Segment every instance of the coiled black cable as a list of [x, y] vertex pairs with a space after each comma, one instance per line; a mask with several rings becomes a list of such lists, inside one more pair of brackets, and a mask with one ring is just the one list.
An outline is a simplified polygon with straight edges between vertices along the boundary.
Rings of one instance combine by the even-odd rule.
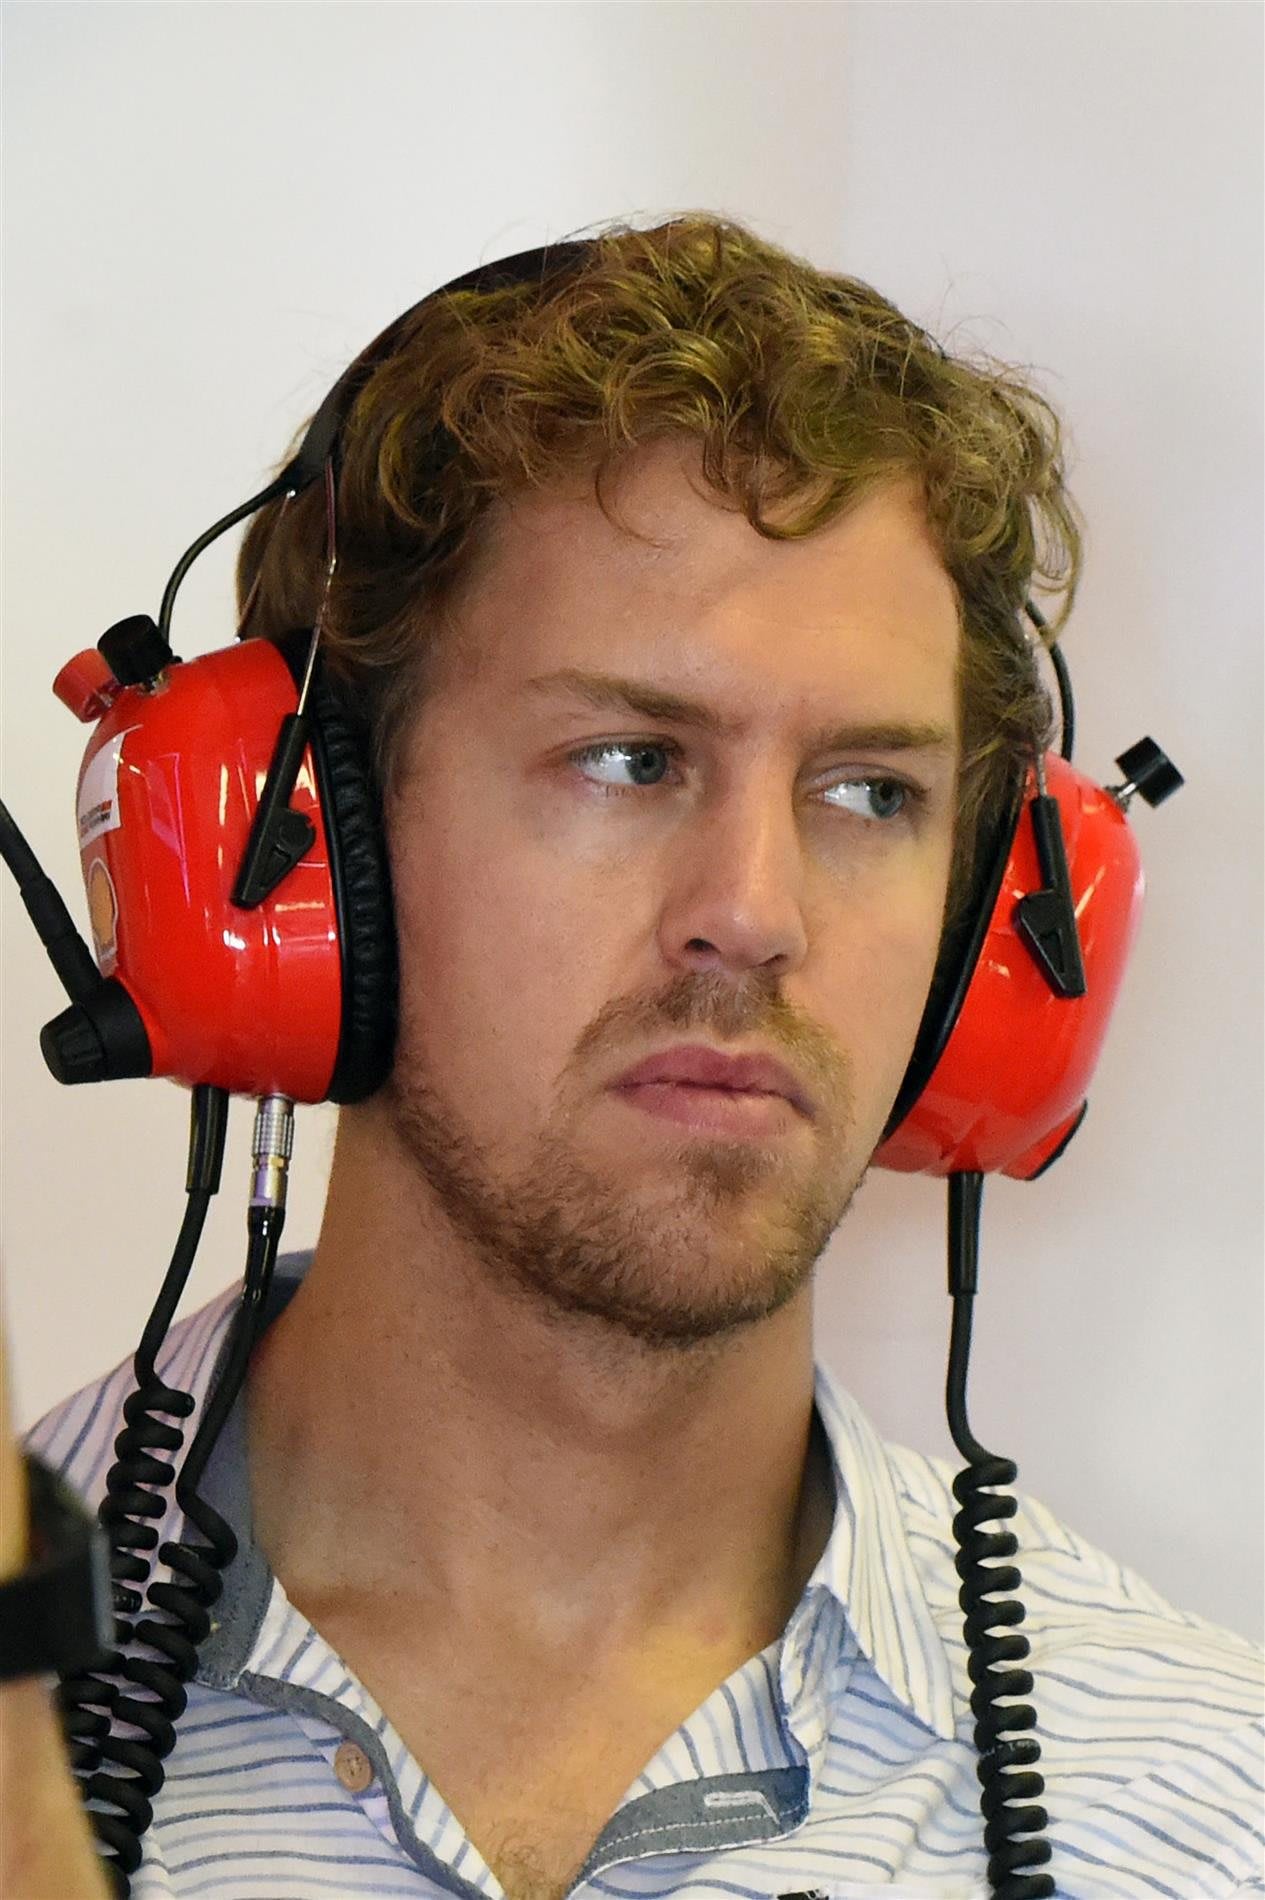
[[199, 1494], [197, 1489], [212, 1449], [239, 1393], [257, 1336], [276, 1260], [284, 1217], [281, 1209], [251, 1208], [244, 1290], [229, 1332], [221, 1371], [176, 1482], [176, 1499], [187, 1520], [205, 1538], [205, 1544], [167, 1542], [158, 1555], [183, 1582], [150, 1584], [147, 1602], [164, 1613], [164, 1621], [151, 1618], [137, 1624], [136, 1637], [165, 1658], [182, 1682], [193, 1679], [197, 1648], [209, 1630], [208, 1611], [221, 1592], [220, 1573], [236, 1555], [237, 1540], [230, 1526]]
[[[1014, 1631], [1026, 1613], [1014, 1594], [1021, 1586], [1021, 1571], [1008, 1560], [1017, 1554], [1017, 1540], [1009, 1531], [987, 1532], [982, 1526], [1014, 1516], [1017, 1502], [1003, 1490], [1017, 1480], [1017, 1465], [984, 1449], [969, 1431], [965, 1403], [973, 1298], [976, 1289], [982, 1173], [960, 1173], [949, 1177], [948, 1257], [953, 1310], [946, 1401], [950, 1429], [957, 1448], [968, 1461], [951, 1486], [960, 1508], [953, 1522], [968, 1661], [980, 1797], [990, 1890], [996, 1900], [1050, 1900], [1057, 1890], [1050, 1874], [1033, 1872], [1051, 1859], [1050, 1843], [1039, 1838], [1050, 1817], [1039, 1801], [1045, 1782], [1035, 1768], [1040, 1756], [1034, 1707], [1018, 1699], [1033, 1692], [1033, 1675], [1019, 1666], [1030, 1655], [1027, 1639]], [[1000, 1591], [1008, 1594], [1001, 1602], [989, 1599]]]
[[88, 1812], [117, 1894], [125, 1900], [141, 1856], [140, 1840], [152, 1821], [153, 1801], [165, 1781], [164, 1761], [176, 1743], [175, 1725], [186, 1705], [185, 1686], [195, 1674], [198, 1647], [210, 1629], [209, 1612], [222, 1590], [222, 1574], [237, 1553], [237, 1540], [230, 1526], [196, 1491], [207, 1460], [242, 1384], [275, 1265], [283, 1220], [280, 1210], [252, 1210], [243, 1295], [230, 1327], [221, 1369], [176, 1482], [176, 1501], [203, 1543], [166, 1541], [157, 1554], [179, 1581], [149, 1584], [145, 1603], [157, 1613], [135, 1622], [132, 1651], [122, 1659], [119, 1673], [144, 1695], [117, 1699], [113, 1716], [140, 1729], [143, 1737], [112, 1737], [98, 1745], [101, 1755], [124, 1773], [95, 1772], [83, 1784], [84, 1796], [112, 1804], [113, 1815], [96, 1808]]
[[[127, 1861], [136, 1823], [149, 1825], [147, 1764], [132, 1764], [130, 1743], [112, 1731], [126, 1724], [148, 1733], [153, 1720], [152, 1706], [125, 1693], [138, 1682], [130, 1669], [129, 1651], [159, 1539], [152, 1521], [164, 1516], [184, 1431], [165, 1420], [187, 1418], [195, 1406], [191, 1395], [167, 1385], [158, 1375], [155, 1360], [187, 1283], [211, 1199], [219, 1187], [227, 1122], [228, 1094], [221, 1089], [202, 1084], [192, 1090], [186, 1208], [169, 1266], [132, 1364], [136, 1385], [123, 1406], [125, 1426], [114, 1442], [115, 1459], [97, 1515], [109, 1537], [114, 1613], [113, 1646], [88, 1669], [60, 1679], [57, 1704], [70, 1762], [84, 1796], [105, 1804], [89, 1811], [107, 1868], [121, 1854]], [[134, 1769], [124, 1778], [103, 1771], [103, 1761]]]
[[[138, 1619], [131, 1628], [129, 1651], [106, 1658], [111, 1667], [90, 1677], [91, 1701], [110, 1710], [109, 1732], [85, 1737], [85, 1773], [76, 1768], [84, 1801], [101, 1804], [87, 1809], [103, 1863], [119, 1900], [128, 1900], [131, 1877], [142, 1859], [141, 1838], [153, 1819], [153, 1801], [165, 1781], [164, 1760], [176, 1743], [175, 1725], [186, 1705], [185, 1685], [194, 1677], [198, 1646], [210, 1630], [209, 1612], [222, 1590], [222, 1573], [236, 1556], [237, 1540], [230, 1526], [196, 1491], [209, 1455], [242, 1385], [275, 1265], [284, 1217], [282, 1209], [251, 1209], [244, 1291], [229, 1330], [221, 1370], [175, 1484], [176, 1499], [187, 1520], [204, 1542], [163, 1542], [157, 1554], [179, 1581], [148, 1584], [145, 1606], [158, 1613]], [[114, 1729], [125, 1724], [141, 1734], [119, 1735]], [[101, 1684], [101, 1673], [114, 1674], [120, 1682]]]
[[[230, 1328], [223, 1367], [178, 1477], [173, 1463], [183, 1444], [183, 1429], [163, 1421], [187, 1418], [194, 1408], [193, 1396], [163, 1382], [154, 1364], [188, 1279], [211, 1196], [219, 1187], [229, 1099], [223, 1090], [202, 1086], [193, 1091], [187, 1207], [172, 1259], [134, 1360], [136, 1388], [124, 1404], [125, 1427], [114, 1443], [115, 1455], [98, 1515], [110, 1538], [115, 1613], [114, 1644], [89, 1670], [60, 1680], [59, 1699], [63, 1735], [106, 1871], [117, 1895], [126, 1896], [141, 1856], [140, 1839], [152, 1821], [152, 1804], [166, 1777], [162, 1764], [175, 1742], [175, 1730], [196, 1665], [196, 1650], [209, 1628], [208, 1612], [221, 1591], [221, 1574], [237, 1552], [232, 1529], [196, 1492], [208, 1458], [242, 1384], [274, 1269], [284, 1216], [280, 1209], [253, 1207], [243, 1296]], [[159, 1536], [151, 1520], [161, 1519], [170, 1504], [164, 1493], [175, 1477], [176, 1501], [203, 1543], [167, 1541], [156, 1552], [178, 1580], [164, 1584], [149, 1581]]]

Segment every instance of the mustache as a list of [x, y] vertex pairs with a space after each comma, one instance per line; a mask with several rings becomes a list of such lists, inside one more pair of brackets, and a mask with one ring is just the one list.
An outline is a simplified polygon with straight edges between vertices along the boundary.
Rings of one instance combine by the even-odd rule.
[[570, 1067], [579, 1068], [638, 1039], [652, 1037], [664, 1029], [708, 1032], [721, 1044], [755, 1036], [763, 1048], [783, 1059], [809, 1086], [820, 1102], [842, 1108], [849, 1098], [850, 1065], [826, 1032], [783, 996], [778, 977], [753, 972], [740, 981], [716, 972], [682, 972], [653, 996], [620, 998], [606, 1005], [580, 1035]]

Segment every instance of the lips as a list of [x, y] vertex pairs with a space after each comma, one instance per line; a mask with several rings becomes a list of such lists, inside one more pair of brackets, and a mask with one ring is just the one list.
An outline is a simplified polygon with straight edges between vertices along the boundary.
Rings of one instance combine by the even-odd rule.
[[675, 1084], [680, 1086], [783, 1097], [805, 1117], [813, 1114], [810, 1099], [792, 1071], [774, 1058], [763, 1054], [727, 1055], [706, 1045], [678, 1045], [653, 1054], [620, 1076], [612, 1086], [624, 1090], [648, 1084]]

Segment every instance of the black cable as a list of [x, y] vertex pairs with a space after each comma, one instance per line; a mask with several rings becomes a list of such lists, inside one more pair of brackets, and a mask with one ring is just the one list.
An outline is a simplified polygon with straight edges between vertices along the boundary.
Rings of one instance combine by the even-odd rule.
[[[192, 1090], [186, 1208], [168, 1269], [132, 1364], [137, 1385], [123, 1405], [124, 1426], [114, 1443], [115, 1458], [97, 1514], [109, 1537], [115, 1616], [113, 1647], [87, 1669], [61, 1679], [57, 1700], [70, 1763], [85, 1797], [99, 1802], [88, 1814], [117, 1892], [127, 1892], [127, 1876], [139, 1861], [139, 1848], [131, 1859], [139, 1822], [149, 1825], [149, 1795], [156, 1791], [146, 1762], [135, 1760], [137, 1744], [124, 1741], [111, 1730], [133, 1725], [149, 1732], [154, 1706], [126, 1693], [138, 1683], [128, 1651], [137, 1638], [135, 1619], [142, 1607], [159, 1539], [152, 1521], [164, 1515], [184, 1431], [166, 1420], [187, 1418], [195, 1407], [192, 1396], [163, 1382], [154, 1363], [187, 1283], [211, 1199], [220, 1184], [229, 1096], [221, 1089], [202, 1084]], [[129, 1768], [127, 1776], [110, 1773], [101, 1764]]]
[[[1056, 677], [1060, 706], [1060, 756], [1067, 761], [1072, 760], [1075, 737], [1075, 710], [1068, 666], [1058, 642], [1046, 641], [1043, 636], [1043, 644], [1048, 654]], [[1033, 601], [1025, 601], [1024, 611], [1039, 635], [1044, 636], [1048, 629], [1048, 623]]]
[[1066, 761], [1072, 760], [1075, 736], [1075, 716], [1069, 670], [1060, 646], [1056, 643], [1048, 649], [1058, 686], [1060, 702], [1061, 730], [1060, 755]]
[[202, 1537], [162, 1543], [157, 1558], [173, 1572], [172, 1582], [150, 1582], [146, 1591], [146, 1614], [131, 1629], [132, 1652], [122, 1657], [116, 1672], [142, 1694], [116, 1697], [111, 1708], [115, 1722], [141, 1731], [143, 1739], [110, 1736], [93, 1742], [99, 1759], [111, 1768], [90, 1770], [80, 1781], [84, 1799], [99, 1804], [88, 1811], [116, 1895], [126, 1900], [132, 1876], [142, 1859], [141, 1838], [153, 1819], [153, 1801], [165, 1781], [164, 1761], [176, 1743], [175, 1725], [187, 1704], [185, 1685], [195, 1676], [198, 1648], [210, 1630], [210, 1611], [222, 1591], [222, 1574], [236, 1555], [237, 1540], [231, 1527], [197, 1491], [207, 1460], [241, 1388], [260, 1325], [275, 1266], [284, 1219], [280, 1208], [251, 1208], [243, 1294], [229, 1330], [219, 1373], [176, 1481], [175, 1497], [190, 1527]]
[[1033, 1872], [1051, 1859], [1050, 1843], [1039, 1837], [1048, 1824], [1048, 1811], [1036, 1803], [1044, 1791], [1043, 1777], [1035, 1771], [1041, 1748], [1032, 1734], [1037, 1718], [1030, 1703], [1008, 1700], [1032, 1693], [1033, 1676], [1017, 1666], [1029, 1656], [1027, 1639], [1013, 1632], [1026, 1613], [1015, 1595], [993, 1602], [993, 1594], [1018, 1592], [1022, 1581], [1019, 1569], [1007, 1561], [1017, 1553], [1017, 1540], [1009, 1531], [984, 1532], [983, 1525], [1015, 1516], [1017, 1501], [1000, 1488], [1015, 1483], [1017, 1466], [988, 1452], [972, 1435], [967, 1420], [965, 1394], [971, 1336], [972, 1302], [976, 1289], [983, 1174], [963, 1173], [949, 1176], [948, 1248], [949, 1288], [954, 1304], [945, 1402], [952, 1436], [967, 1465], [953, 1481], [952, 1491], [960, 1507], [952, 1522], [968, 1661], [980, 1797], [990, 1890], [995, 1900], [1050, 1900], [1057, 1890], [1050, 1874]]
[[284, 1209], [251, 1207], [248, 1216], [248, 1248], [242, 1295], [226, 1343], [223, 1370], [210, 1396], [177, 1482], [176, 1497], [187, 1512], [189, 1503], [197, 1503], [196, 1490], [211, 1452], [239, 1392], [262, 1323], [263, 1309], [272, 1279], [284, 1222]]
[[160, 634], [165, 641], [169, 640], [171, 619], [178, 590], [189, 569], [204, 550], [231, 528], [286, 492], [288, 485], [285, 471], [258, 493], [229, 512], [201, 534], [180, 558], [165, 587], [161, 604], [158, 625]]

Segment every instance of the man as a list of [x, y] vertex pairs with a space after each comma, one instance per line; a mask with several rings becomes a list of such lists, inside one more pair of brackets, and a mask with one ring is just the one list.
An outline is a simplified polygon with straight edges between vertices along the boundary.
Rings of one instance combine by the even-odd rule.
[[[345, 431], [332, 588], [322, 604], [324, 497], [315, 491], [257, 521], [242, 554], [251, 633], [274, 636], [321, 616], [324, 652], [370, 720], [382, 789], [400, 951], [399, 1038], [387, 1086], [343, 1115], [316, 1256], [288, 1272], [207, 1485], [240, 1537], [132, 1889], [134, 1895], [475, 1894], [549, 1900], [568, 1892], [982, 1894], [985, 1862], [944, 1467], [888, 1448], [812, 1360], [811, 1273], [882, 1137], [947, 935], [971, 903], [974, 866], [1046, 726], [1046, 707], [1017, 615], [1035, 574], [1071, 593], [1078, 551], [1050, 412], [1014, 378], [953, 362], [872, 291], [817, 273], [732, 226], [692, 219], [648, 233], [613, 232], [562, 278], [425, 305], [367, 380]], [[1177, 1613], [1031, 1505], [1019, 1517], [1058, 1891], [1071, 1897], [1252, 1891], [1255, 1663], [1248, 1646]], [[118, 1375], [44, 1420], [34, 1442], [87, 1492], [99, 1492], [124, 1381]], [[205, 1391], [231, 1301], [184, 1324], [164, 1375]], [[39, 1840], [16, 1876], [37, 1892]]]

